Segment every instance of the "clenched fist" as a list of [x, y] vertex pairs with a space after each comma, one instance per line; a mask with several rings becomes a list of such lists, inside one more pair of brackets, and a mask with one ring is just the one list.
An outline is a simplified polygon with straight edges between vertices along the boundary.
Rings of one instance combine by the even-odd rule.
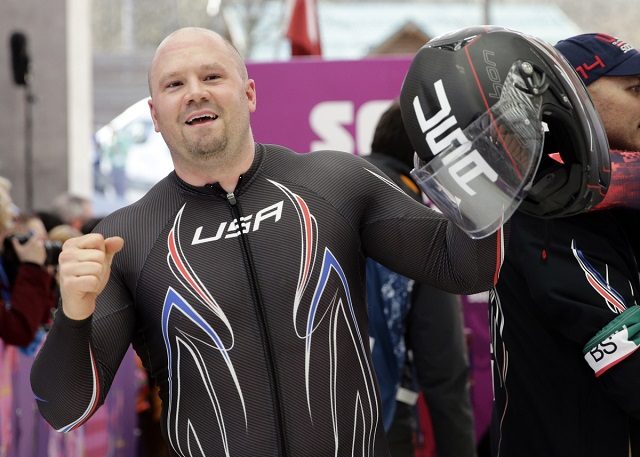
[[98, 294], [102, 292], [109, 278], [113, 256], [123, 248], [124, 240], [120, 237], [105, 238], [100, 234], [92, 233], [83, 236], [70, 239], [64, 243], [62, 252], [59, 257], [59, 272], [60, 290], [64, 314], [71, 319], [82, 320], [93, 314]]

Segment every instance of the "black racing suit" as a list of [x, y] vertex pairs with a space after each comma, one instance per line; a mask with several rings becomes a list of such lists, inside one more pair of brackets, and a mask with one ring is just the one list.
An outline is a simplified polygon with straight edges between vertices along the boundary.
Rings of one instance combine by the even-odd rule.
[[601, 360], [606, 352], [615, 355], [613, 341], [606, 343], [591, 353], [584, 354], [584, 346], [602, 329], [625, 311], [637, 312], [640, 286], [632, 239], [638, 240], [638, 212], [618, 210], [594, 212], [566, 218], [544, 220], [516, 213], [511, 222], [509, 247], [492, 302], [491, 318], [493, 334], [494, 380], [495, 401], [492, 428], [492, 456], [504, 457], [628, 457], [634, 419], [640, 419], [640, 350], [617, 358], [597, 375], [587, 360]]
[[159, 388], [163, 404], [163, 430], [173, 456], [387, 456], [376, 383], [368, 349], [367, 312], [364, 294], [365, 257], [369, 256], [401, 273], [461, 294], [490, 289], [499, 269], [501, 234], [475, 242], [441, 216], [398, 190], [375, 168], [352, 154], [331, 151], [297, 154], [282, 147], [257, 144], [255, 160], [233, 193], [226, 194], [217, 184], [198, 188], [190, 186], [171, 173], [138, 202], [109, 216], [95, 229], [106, 236], [119, 235], [125, 239], [124, 249], [114, 257], [110, 280], [98, 299], [95, 314], [84, 321], [72, 321], [58, 311], [52, 330], [32, 369], [32, 386], [43, 416], [58, 430], [69, 431], [85, 421], [102, 402], [130, 342]]

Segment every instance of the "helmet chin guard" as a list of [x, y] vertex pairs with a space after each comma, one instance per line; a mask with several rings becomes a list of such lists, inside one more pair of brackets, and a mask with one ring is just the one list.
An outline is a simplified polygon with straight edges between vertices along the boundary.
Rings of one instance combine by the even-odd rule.
[[586, 211], [601, 200], [609, 184], [609, 158], [606, 134], [585, 87], [569, 64], [555, 49], [538, 39], [499, 27], [472, 27], [448, 34], [430, 41], [416, 54], [402, 87], [400, 101], [404, 124], [416, 153], [416, 167], [412, 173], [425, 193], [443, 213], [474, 238], [482, 238], [491, 234], [518, 209], [538, 217], [560, 217]]

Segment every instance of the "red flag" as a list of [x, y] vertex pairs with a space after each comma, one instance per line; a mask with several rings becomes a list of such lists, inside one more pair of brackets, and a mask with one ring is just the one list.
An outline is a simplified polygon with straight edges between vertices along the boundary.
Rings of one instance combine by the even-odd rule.
[[286, 37], [291, 41], [292, 56], [311, 55], [321, 55], [321, 48], [316, 0], [289, 0], [289, 21], [287, 26]]

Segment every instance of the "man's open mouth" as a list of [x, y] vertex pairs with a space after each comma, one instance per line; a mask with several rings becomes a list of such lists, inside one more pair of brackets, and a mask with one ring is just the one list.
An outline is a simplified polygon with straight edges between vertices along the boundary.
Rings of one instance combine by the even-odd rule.
[[219, 116], [212, 114], [206, 114], [204, 115], [199, 115], [192, 118], [189, 118], [186, 122], [186, 124], [191, 125], [196, 125], [216, 120]]

